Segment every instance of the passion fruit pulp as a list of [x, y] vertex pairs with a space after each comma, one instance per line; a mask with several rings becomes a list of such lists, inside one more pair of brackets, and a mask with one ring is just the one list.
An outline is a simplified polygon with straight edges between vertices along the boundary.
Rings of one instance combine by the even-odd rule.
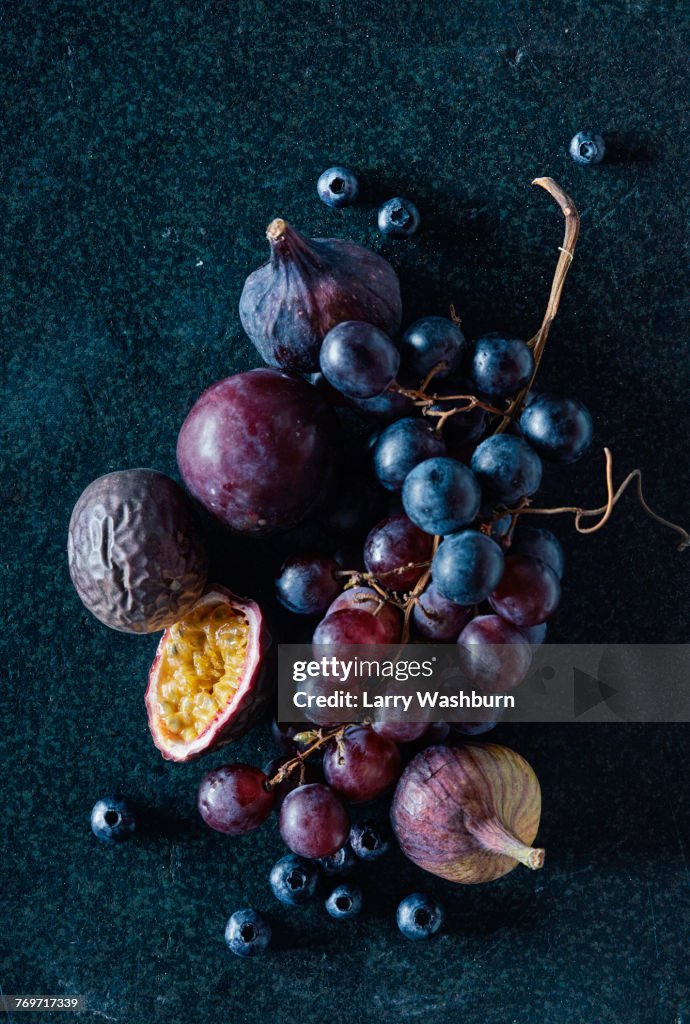
[[164, 632], [151, 668], [145, 699], [150, 729], [155, 744], [166, 759], [184, 762], [238, 739], [250, 729], [264, 713], [272, 688], [272, 641], [260, 607], [253, 601], [239, 597], [215, 585], [186, 615]]

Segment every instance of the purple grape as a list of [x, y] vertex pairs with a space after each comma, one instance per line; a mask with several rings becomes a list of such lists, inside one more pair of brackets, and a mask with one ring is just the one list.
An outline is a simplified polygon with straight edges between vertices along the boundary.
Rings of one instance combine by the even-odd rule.
[[[291, 792], [302, 784], [314, 781], [312, 764], [305, 761], [301, 767], [297, 766], [277, 784], [271, 787], [275, 797], [274, 810], [279, 812], [285, 797]], [[273, 759], [265, 766], [263, 770], [268, 779], [272, 779], [283, 766], [291, 760], [291, 755], [284, 755]]]
[[384, 719], [379, 721], [374, 722], [372, 726], [373, 730], [381, 736], [396, 743], [411, 743], [421, 739], [430, 728], [428, 723], [417, 723], [398, 721], [388, 721]]
[[561, 580], [564, 569], [564, 553], [561, 545], [552, 532], [545, 528], [532, 526], [519, 523], [514, 531], [510, 546], [509, 553], [527, 555], [538, 559], [550, 567]]
[[334, 560], [322, 555], [305, 555], [292, 556], [283, 564], [276, 582], [277, 599], [289, 610], [299, 615], [316, 615], [324, 613], [343, 587], [336, 574], [340, 569]]
[[530, 644], [534, 646], [541, 645], [544, 641], [546, 637], [548, 628], [546, 623], [542, 623], [535, 626], [527, 627], [526, 626], [520, 627], [521, 631], [525, 636]]
[[397, 491], [401, 489], [407, 475], [415, 466], [432, 457], [445, 455], [446, 447], [443, 437], [430, 422], [420, 419], [407, 418], [401, 419], [387, 427], [378, 437], [373, 452], [373, 461], [374, 471], [379, 482], [389, 491]]
[[326, 334], [320, 350], [320, 363], [322, 372], [330, 384], [347, 397], [358, 399], [367, 399], [383, 394], [394, 380], [398, 371], [400, 360], [399, 352], [389, 337], [371, 324], [352, 320], [339, 323]]
[[473, 354], [470, 373], [472, 386], [476, 393], [494, 400], [514, 397], [530, 380], [534, 367], [534, 359], [531, 351], [523, 340], [504, 337], [495, 331], [486, 335], [476, 341]]
[[536, 626], [546, 621], [557, 608], [560, 600], [560, 583], [557, 575], [549, 566], [537, 559], [524, 555], [511, 555], [506, 557], [504, 573], [499, 583], [490, 596], [489, 601], [492, 607], [499, 615], [518, 626]]
[[403, 514], [394, 514], [384, 519], [372, 529], [365, 540], [364, 557], [366, 568], [384, 587], [403, 592], [413, 587], [424, 571], [424, 564], [431, 559], [433, 539], [417, 527]]
[[495, 728], [498, 723], [495, 721], [488, 721], [486, 722], [456, 722], [452, 723], [451, 727], [453, 731], [462, 736], [477, 736], [485, 734]]
[[412, 622], [418, 635], [428, 640], [451, 643], [456, 641], [460, 632], [467, 623], [472, 613], [470, 608], [456, 604], [443, 596], [432, 580], [417, 600], [412, 613]]
[[402, 359], [413, 373], [422, 381], [432, 369], [442, 362], [448, 367], [436, 375], [433, 380], [440, 380], [450, 376], [459, 369], [467, 347], [465, 336], [457, 325], [448, 319], [436, 316], [430, 316], [417, 321], [407, 328], [401, 342]]
[[558, 463], [567, 464], [578, 461], [591, 445], [595, 433], [591, 415], [584, 404], [577, 400], [560, 398], [549, 394], [539, 394], [523, 411], [519, 421], [520, 428], [524, 437], [544, 459]]
[[268, 778], [260, 769], [246, 764], [235, 763], [218, 767], [207, 774], [201, 782], [198, 793], [198, 807], [200, 815], [208, 826], [217, 831], [231, 835], [242, 835], [257, 829], [270, 814], [275, 802], [275, 794], [267, 786]]
[[312, 859], [328, 857], [342, 847], [349, 837], [350, 825], [348, 813], [335, 791], [328, 785], [314, 783], [302, 786], [287, 795], [283, 803], [280, 814], [280, 832], [284, 842], [295, 854]]
[[340, 742], [329, 745], [324, 756], [323, 765], [326, 781], [351, 804], [367, 803], [376, 799], [393, 786], [401, 773], [401, 760], [399, 750], [394, 743], [368, 727], [357, 726], [347, 730]]
[[293, 755], [297, 752], [305, 749], [305, 744], [296, 744], [293, 737], [309, 730], [309, 724], [303, 721], [295, 723], [281, 723], [274, 719], [271, 728], [272, 739], [277, 748], [283, 753]]
[[449, 600], [461, 605], [470, 606], [485, 600], [497, 585], [503, 572], [504, 560], [503, 552], [499, 545], [489, 537], [476, 531], [468, 530], [446, 537], [440, 544], [433, 559], [432, 568], [433, 580], [440, 594]]
[[542, 474], [542, 464], [540, 458], [524, 439], [508, 434], [495, 434], [479, 444], [472, 456], [471, 467], [482, 487], [488, 495], [505, 505], [511, 505], [523, 498], [530, 496], [536, 492], [541, 482]]
[[[448, 450], [452, 453], [471, 445], [479, 440], [486, 430], [488, 415], [482, 408], [477, 406], [465, 412], [460, 412], [446, 419], [442, 427], [442, 431]], [[444, 411], [462, 404], [454, 401], [447, 402], [439, 401], [433, 405], [431, 409]], [[471, 393], [471, 389], [462, 387], [456, 393]]]
[[393, 605], [383, 601], [373, 588], [358, 586], [346, 590], [338, 596], [328, 609], [327, 617], [338, 611], [349, 609], [365, 611], [374, 616], [382, 625], [385, 631], [385, 643], [395, 643], [399, 641], [402, 628], [402, 619], [400, 610]]
[[352, 608], [343, 608], [326, 616], [317, 626], [313, 636], [312, 644], [327, 646], [337, 649], [355, 644], [384, 644], [389, 642], [389, 634], [385, 622], [369, 612]]
[[532, 657], [530, 646], [523, 633], [516, 626], [497, 615], [476, 616], [464, 629], [458, 638], [461, 668], [472, 684], [491, 692], [503, 692], [519, 684], [526, 676], [530, 668]]
[[404, 509], [410, 520], [421, 529], [433, 536], [449, 534], [472, 522], [478, 513], [481, 500], [481, 491], [473, 472], [455, 459], [444, 457], [430, 458], [414, 467], [405, 479], [402, 495]]

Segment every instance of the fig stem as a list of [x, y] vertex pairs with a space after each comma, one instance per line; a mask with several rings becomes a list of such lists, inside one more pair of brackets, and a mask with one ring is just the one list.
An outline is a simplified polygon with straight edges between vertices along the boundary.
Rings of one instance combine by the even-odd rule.
[[288, 228], [288, 223], [284, 220], [280, 218], [275, 218], [268, 226], [266, 232], [266, 236], [269, 242], [277, 242], [284, 236]]
[[533, 870], [539, 869], [543, 866], [545, 855], [545, 849], [531, 847], [524, 843], [512, 833], [496, 818], [489, 818], [479, 821], [466, 815], [465, 822], [465, 827], [479, 842], [487, 850], [513, 858]]

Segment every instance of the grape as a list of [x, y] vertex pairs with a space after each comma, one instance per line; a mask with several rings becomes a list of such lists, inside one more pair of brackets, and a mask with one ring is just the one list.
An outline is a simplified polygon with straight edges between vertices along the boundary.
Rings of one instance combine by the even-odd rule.
[[510, 505], [525, 497], [530, 496], [536, 492], [541, 482], [542, 474], [542, 463], [535, 451], [521, 438], [511, 435], [502, 434], [491, 436], [479, 444], [472, 457], [471, 467], [482, 487], [491, 496], [506, 505]]
[[429, 723], [411, 723], [400, 721], [388, 721], [384, 719], [373, 723], [372, 727], [375, 732], [381, 736], [396, 743], [405, 743], [414, 742], [422, 738], [429, 729]]
[[[414, 414], [416, 410], [412, 400], [406, 395], [398, 391], [386, 390], [381, 394], [371, 398], [350, 400], [356, 409], [366, 416], [386, 422], [394, 421], [403, 417], [408, 417]], [[417, 382], [409, 382], [413, 384]]]
[[492, 692], [503, 692], [519, 684], [528, 673], [532, 658], [531, 648], [523, 633], [514, 625], [497, 615], [476, 616], [464, 629], [457, 640], [460, 654], [460, 664], [464, 673], [472, 684]]
[[328, 609], [327, 616], [331, 616], [335, 612], [346, 609], [365, 611], [374, 616], [382, 626], [385, 631], [386, 640], [380, 642], [389, 643], [395, 643], [399, 641], [402, 628], [401, 613], [396, 607], [383, 601], [373, 588], [360, 586], [348, 589], [338, 596]]
[[471, 609], [450, 601], [442, 596], [433, 580], [420, 596], [414, 606], [412, 614], [412, 620], [417, 634], [425, 639], [443, 642], [454, 642], [471, 615]]
[[352, 644], [384, 644], [388, 642], [389, 634], [385, 622], [369, 612], [362, 610], [344, 608], [333, 613], [329, 613], [317, 626], [313, 636], [313, 644], [340, 647]]
[[482, 337], [475, 343], [471, 366], [471, 382], [476, 393], [492, 399], [510, 398], [516, 395], [530, 380], [534, 367], [533, 354], [524, 341], [506, 337], [494, 332]]
[[447, 369], [438, 373], [434, 379], [442, 379], [451, 375], [459, 368], [467, 347], [465, 336], [457, 325], [444, 317], [432, 316], [418, 320], [407, 329], [401, 341], [401, 352], [403, 361], [420, 380], [424, 379], [431, 370], [441, 362], [446, 362]]
[[469, 606], [485, 600], [497, 585], [503, 572], [504, 558], [501, 548], [494, 540], [478, 532], [469, 530], [446, 537], [441, 543], [433, 559], [432, 568], [433, 581], [441, 595], [457, 604]]
[[238, 532], [257, 535], [292, 526], [303, 519], [323, 496], [324, 484], [332, 457], [333, 427], [332, 413], [318, 391], [305, 381], [289, 373], [265, 368], [238, 374], [213, 384], [197, 401], [181, 428], [177, 446], [177, 456], [181, 474], [190, 492], [220, 521]]
[[472, 522], [478, 513], [481, 500], [481, 490], [472, 472], [458, 461], [447, 457], [439, 457], [426, 460], [415, 467], [406, 477], [403, 488], [403, 506], [410, 520], [430, 535], [444, 535]]
[[373, 452], [373, 461], [374, 471], [379, 482], [389, 491], [396, 491], [401, 489], [406, 476], [417, 465], [427, 459], [445, 454], [446, 446], [442, 436], [431, 424], [420, 419], [405, 418], [393, 423], [383, 431], [376, 442]]
[[516, 528], [513, 534], [510, 546], [510, 554], [524, 554], [540, 560], [550, 567], [561, 580], [564, 569], [564, 554], [561, 545], [552, 532], [545, 528], [520, 524]]
[[274, 805], [275, 795], [267, 786], [268, 778], [260, 769], [246, 764], [235, 763], [218, 767], [207, 774], [201, 782], [198, 793], [198, 810], [205, 823], [214, 830], [231, 835], [243, 835], [259, 827], [269, 815]]
[[523, 435], [545, 459], [559, 463], [571, 463], [576, 461], [584, 454], [591, 444], [594, 431], [592, 417], [584, 404], [576, 400], [560, 398], [549, 394], [539, 394], [524, 410], [520, 418], [519, 423]]
[[530, 644], [534, 646], [541, 645], [545, 640], [547, 633], [547, 623], [541, 623], [537, 625], [529, 627], [524, 626], [520, 627], [521, 631], [527, 639]]
[[301, 615], [322, 615], [343, 587], [336, 575], [339, 567], [334, 560], [325, 556], [315, 555], [292, 556], [285, 562], [276, 581], [276, 588], [278, 599], [288, 610]]
[[[274, 809], [279, 811], [286, 796], [305, 782], [313, 782], [313, 766], [311, 762], [304, 761], [301, 767], [297, 766], [277, 784], [271, 788], [275, 798]], [[268, 779], [272, 779], [283, 766], [292, 759], [290, 755], [284, 755], [273, 759], [265, 766], [263, 770]], [[302, 723], [302, 730], [307, 728], [306, 724]]]
[[366, 569], [385, 587], [399, 591], [405, 591], [414, 586], [424, 570], [422, 565], [431, 558], [433, 542], [432, 537], [420, 530], [404, 514], [394, 514], [384, 519], [372, 529], [365, 540], [364, 555]]
[[557, 574], [548, 566], [539, 560], [526, 555], [511, 555], [505, 558], [505, 568], [502, 578], [489, 598], [492, 608], [501, 616], [518, 626], [535, 626], [547, 620], [557, 608], [560, 600], [560, 584]]
[[296, 854], [312, 859], [330, 856], [344, 845], [349, 836], [350, 827], [349, 816], [341, 800], [331, 787], [316, 782], [299, 787], [287, 795], [281, 808], [279, 827], [284, 842]]
[[463, 736], [476, 736], [485, 734], [495, 728], [498, 723], [495, 721], [488, 721], [484, 722], [454, 722], [451, 726], [452, 730]]
[[320, 352], [321, 370], [329, 383], [347, 397], [358, 399], [372, 398], [385, 392], [396, 376], [400, 361], [399, 352], [389, 337], [373, 325], [359, 321], [345, 321], [332, 328], [324, 338]]
[[357, 726], [346, 731], [340, 742], [329, 745], [324, 756], [323, 765], [326, 781], [350, 803], [368, 803], [378, 798], [396, 782], [401, 772], [401, 758], [396, 744], [368, 727]]
[[[351, 536], [365, 533], [373, 521], [384, 514], [386, 506], [385, 497], [375, 481], [347, 475], [342, 480], [336, 480], [333, 496], [322, 516], [323, 525], [328, 533], [343, 536]], [[356, 567], [352, 564], [348, 564], [343, 567], [350, 569]]]
[[271, 733], [274, 744], [278, 749], [286, 754], [292, 754], [305, 748], [305, 744], [296, 744], [293, 737], [308, 730], [309, 726], [304, 721], [295, 723], [281, 723], [274, 719], [271, 726]]
[[[445, 420], [442, 429], [443, 436], [450, 451], [455, 451], [471, 445], [480, 439], [486, 430], [488, 415], [482, 408], [477, 406], [467, 411], [458, 413]], [[463, 404], [455, 401], [447, 401], [439, 400], [430, 408], [444, 412]], [[462, 385], [455, 393], [462, 394], [470, 390]]]

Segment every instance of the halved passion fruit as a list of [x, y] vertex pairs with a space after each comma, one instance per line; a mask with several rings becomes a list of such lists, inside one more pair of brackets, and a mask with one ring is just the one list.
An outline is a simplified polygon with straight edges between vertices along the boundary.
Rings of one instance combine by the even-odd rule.
[[219, 586], [215, 586], [193, 606], [190, 612], [164, 632], [149, 674], [149, 682], [145, 698], [150, 728], [155, 744], [166, 759], [182, 763], [238, 739], [248, 731], [264, 713], [272, 690], [271, 655], [272, 641], [259, 606], [249, 599], [240, 598]]

